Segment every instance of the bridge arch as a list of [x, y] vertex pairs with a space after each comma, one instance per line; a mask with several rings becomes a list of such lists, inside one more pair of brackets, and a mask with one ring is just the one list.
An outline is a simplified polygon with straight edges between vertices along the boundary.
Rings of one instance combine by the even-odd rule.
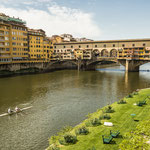
[[117, 57], [117, 50], [116, 49], [112, 49], [110, 52], [110, 57]]
[[103, 49], [101, 52], [101, 57], [109, 57], [109, 53], [107, 49]]
[[100, 56], [100, 51], [98, 49], [94, 49], [92, 52], [93, 56], [97, 56], [95, 57]]

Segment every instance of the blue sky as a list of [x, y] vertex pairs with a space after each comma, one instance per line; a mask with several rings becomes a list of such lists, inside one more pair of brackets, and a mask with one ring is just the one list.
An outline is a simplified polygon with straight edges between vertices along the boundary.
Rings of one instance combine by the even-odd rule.
[[58, 34], [69, 33], [76, 37], [84, 37], [91, 38], [95, 40], [125, 39], [138, 38], [150, 38], [150, 18], [149, 20], [150, 13], [149, 8], [150, 4], [150, 0], [81, 0], [22, 0], [0, 0], [1, 5], [0, 6], [0, 11], [11, 16], [15, 16], [23, 19], [27, 21], [27, 26], [34, 28], [43, 28], [46, 32], [49, 37], [53, 34]]

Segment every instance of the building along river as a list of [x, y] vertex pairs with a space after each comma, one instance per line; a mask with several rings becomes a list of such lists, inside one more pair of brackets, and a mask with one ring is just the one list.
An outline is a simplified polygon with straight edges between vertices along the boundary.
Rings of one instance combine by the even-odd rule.
[[96, 71], [83, 71], [79, 72], [75, 70], [68, 70], [58, 71], [50, 73], [30, 75], [18, 76], [14, 77], [0, 78], [0, 114], [5, 113], [9, 107], [14, 108], [16, 105], [22, 108], [30, 106], [34, 106], [32, 108], [21, 113], [16, 115], [10, 116], [0, 117], [0, 150], [42, 150], [48, 147], [48, 138], [53, 135], [54, 135], [63, 127], [67, 125], [75, 126], [85, 119], [87, 114], [95, 111], [99, 108], [116, 101], [138, 88], [145, 88], [150, 87], [150, 72], [143, 71], [150, 69], [150, 64], [147, 64], [140, 67], [142, 71], [138, 72], [134, 72], [126, 74], [121, 66], [110, 67], [106, 69], [99, 69]]

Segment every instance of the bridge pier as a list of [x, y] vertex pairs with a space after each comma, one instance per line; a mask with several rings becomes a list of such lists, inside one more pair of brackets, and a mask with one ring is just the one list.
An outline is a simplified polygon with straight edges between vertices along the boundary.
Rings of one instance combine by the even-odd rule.
[[141, 62], [136, 60], [119, 60], [120, 63], [125, 67], [125, 71], [128, 72], [139, 72], [139, 68], [141, 64]]

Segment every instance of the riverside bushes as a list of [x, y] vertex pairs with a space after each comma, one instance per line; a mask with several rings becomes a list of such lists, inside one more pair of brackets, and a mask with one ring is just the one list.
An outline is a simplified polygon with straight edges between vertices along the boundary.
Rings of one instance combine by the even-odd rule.
[[128, 94], [130, 95], [126, 96], [126, 98], [133, 98], [133, 94]]
[[95, 119], [90, 120], [90, 122], [92, 126], [96, 126], [101, 125], [101, 123], [99, 119], [97, 118], [93, 118]]
[[109, 106], [105, 108], [104, 113], [113, 113], [114, 111], [114, 110], [109, 104]]
[[61, 139], [60, 138], [59, 143], [62, 145], [75, 144], [77, 141], [77, 136], [73, 135], [69, 133], [65, 135], [64, 135], [63, 139]]
[[84, 126], [79, 128], [75, 131], [76, 135], [87, 135], [89, 132], [88, 128], [87, 128]]
[[104, 119], [108, 120], [111, 119], [111, 116], [107, 114], [102, 114], [99, 118], [99, 120], [104, 120], [102, 119], [106, 120]]
[[92, 119], [88, 121], [85, 123], [86, 127], [97, 126], [101, 125], [101, 123], [99, 119], [97, 118], [93, 118], [95, 119]]
[[138, 95], [139, 93], [135, 91], [135, 92], [132, 93], [132, 95]]
[[123, 99], [122, 99], [116, 103], [120, 104], [126, 104], [126, 101]]
[[66, 143], [75, 144], [77, 141], [77, 137], [71, 134], [66, 134], [64, 137], [64, 139]]

